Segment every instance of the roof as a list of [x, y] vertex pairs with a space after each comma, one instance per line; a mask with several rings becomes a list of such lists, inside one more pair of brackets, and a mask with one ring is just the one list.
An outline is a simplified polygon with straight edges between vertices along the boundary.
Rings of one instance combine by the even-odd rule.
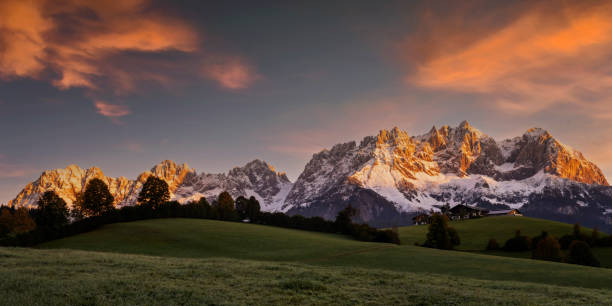
[[516, 209], [511, 209], [507, 210], [503, 210], [491, 211], [490, 210], [489, 215], [503, 214], [507, 214], [513, 211], [516, 211], [520, 213], [521, 212]]
[[465, 208], [471, 210], [487, 212], [489, 210], [479, 208], [466, 205], [462, 204], [460, 204], [451, 208], [450, 211], [456, 211], [456, 209]]

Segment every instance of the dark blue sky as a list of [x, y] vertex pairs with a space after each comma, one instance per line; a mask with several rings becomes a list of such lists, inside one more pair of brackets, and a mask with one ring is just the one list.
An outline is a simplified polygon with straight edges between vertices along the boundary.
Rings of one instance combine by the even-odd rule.
[[605, 3], [558, 2], [567, 9], [557, 14], [546, 14], [549, 2], [475, 2], [467, 5], [454, 2], [294, 1], [205, 1], [157, 2], [137, 0], [56, 7], [52, 1], [0, 1], [0, 203], [12, 199], [28, 181], [36, 179], [44, 169], [61, 168], [73, 163], [83, 167], [100, 166], [106, 175], [133, 177], [165, 158], [187, 163], [198, 171], [223, 172], [257, 158], [264, 159], [295, 180], [312, 154], [336, 143], [359, 139], [385, 128], [399, 127], [415, 134], [425, 133], [432, 125], [456, 124], [465, 119], [495, 138], [516, 137], [532, 126], [544, 127], [560, 140], [582, 151], [607, 172], [612, 173], [611, 101], [609, 76], [611, 36], [610, 6]]

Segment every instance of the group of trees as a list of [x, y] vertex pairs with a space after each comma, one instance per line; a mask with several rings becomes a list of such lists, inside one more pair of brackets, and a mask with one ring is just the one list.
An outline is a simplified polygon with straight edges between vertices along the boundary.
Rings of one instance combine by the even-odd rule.
[[[515, 236], [507, 240], [501, 249], [494, 239], [490, 239], [487, 245], [487, 250], [495, 250], [500, 249], [510, 252], [516, 252], [531, 251], [533, 259], [553, 261], [592, 266], [600, 266], [599, 262], [591, 251], [591, 247], [608, 245], [609, 237], [600, 238], [598, 229], [594, 229], [591, 236], [586, 235], [581, 232], [581, 228], [579, 224], [575, 224], [573, 233], [562, 236], [559, 240], [544, 231], [539, 235], [532, 238], [521, 234], [520, 230], [517, 231]], [[567, 250], [565, 256], [563, 250]]]
[[29, 232], [36, 228], [36, 224], [30, 215], [29, 211], [24, 207], [15, 210], [7, 207], [3, 207], [0, 212], [0, 237], [7, 236], [14, 236]]
[[89, 181], [84, 191], [78, 195], [71, 212], [69, 211], [66, 202], [53, 191], [46, 191], [37, 202], [38, 207], [29, 211], [24, 208], [17, 209], [3, 208], [0, 215], [0, 245], [32, 245], [45, 241], [89, 231], [105, 224], [155, 218], [200, 218], [230, 221], [242, 221], [305, 230], [347, 234], [359, 240], [395, 243], [399, 244], [399, 238], [396, 232], [389, 230], [378, 230], [364, 224], [354, 224], [351, 220], [356, 211], [350, 206], [339, 213], [336, 221], [329, 221], [319, 217], [288, 216], [282, 213], [261, 212], [260, 204], [255, 197], [246, 198], [241, 196], [234, 200], [228, 192], [222, 192], [211, 204], [205, 198], [182, 205], [175, 201], [169, 201], [170, 197], [169, 187], [164, 180], [151, 176], [145, 182], [137, 199], [138, 205], [116, 209], [114, 205], [115, 200], [104, 181], [96, 178]]

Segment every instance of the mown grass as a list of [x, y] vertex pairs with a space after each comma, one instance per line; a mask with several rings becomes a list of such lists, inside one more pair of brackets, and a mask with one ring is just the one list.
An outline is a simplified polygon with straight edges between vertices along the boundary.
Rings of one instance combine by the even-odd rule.
[[301, 264], [215, 258], [182, 258], [94, 252], [73, 250], [45, 250], [0, 248], [0, 289], [2, 293], [0, 305], [56, 305], [60, 304], [83, 305], [121, 305], [125, 304], [158, 305], [244, 304], [255, 305], [286, 304], [361, 304], [384, 305], [409, 304], [492, 304], [510, 305], [525, 304], [537, 305], [552, 304], [612, 304], [612, 293], [606, 289], [576, 288], [515, 281], [490, 281], [432, 273], [401, 272], [345, 266], [326, 267]]
[[[510, 238], [515, 236], [516, 230], [520, 230], [522, 235], [526, 235], [531, 237], [539, 235], [544, 231], [558, 238], [566, 234], [571, 234], [573, 231], [573, 225], [565, 223], [526, 217], [504, 216], [489, 217], [450, 222], [450, 226], [454, 227], [457, 231], [461, 239], [461, 244], [456, 248], [459, 250], [484, 250], [490, 238], [494, 238], [502, 246]], [[428, 229], [428, 225], [421, 225], [417, 226], [409, 226], [399, 228], [400, 239], [402, 244], [407, 244], [412, 245], [416, 242], [422, 244], [425, 240]], [[591, 235], [592, 229], [582, 227], [582, 232], [587, 235]]]
[[219, 257], [276, 262], [293, 262], [332, 268], [340, 266], [401, 272], [432, 273], [456, 277], [498, 281], [505, 280], [577, 287], [612, 289], [612, 270], [591, 268], [573, 265], [484, 255], [465, 252], [443, 251], [407, 245], [398, 246], [389, 244], [359, 242], [342, 236], [248, 224], [196, 219], [158, 219], [109, 225], [95, 231], [43, 244], [40, 248], [61, 248], [176, 257], [205, 258]]

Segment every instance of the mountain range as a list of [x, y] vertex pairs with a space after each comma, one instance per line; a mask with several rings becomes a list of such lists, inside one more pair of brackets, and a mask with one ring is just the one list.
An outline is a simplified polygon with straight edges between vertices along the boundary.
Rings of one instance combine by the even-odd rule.
[[266, 162], [257, 159], [223, 174], [198, 173], [185, 164], [179, 165], [167, 159], [134, 179], [106, 177], [98, 167], [84, 169], [72, 164], [64, 169], [44, 171], [37, 180], [28, 184], [8, 205], [33, 207], [41, 194], [47, 190], [55, 190], [70, 206], [91, 178], [99, 178], [105, 181], [116, 200], [116, 206], [135, 205], [137, 196], [145, 180], [152, 175], [162, 178], [169, 184], [172, 199], [184, 203], [204, 197], [211, 199], [226, 189], [233, 196], [255, 196], [259, 200], [264, 211], [274, 211], [333, 219], [340, 210], [350, 204], [359, 211], [358, 220], [376, 226], [409, 225], [414, 215], [424, 211], [436, 210], [443, 204], [465, 204], [488, 209], [519, 208], [525, 215], [569, 222], [577, 222], [611, 231], [612, 201], [612, 190], [601, 170], [578, 151], [558, 141], [547, 131], [537, 128], [528, 129], [522, 136], [500, 141], [495, 140], [464, 121], [456, 127], [433, 127], [425, 134], [412, 136], [397, 128], [380, 131], [378, 135], [365, 137], [360, 143], [350, 142], [339, 144], [315, 154], [294, 183]]

